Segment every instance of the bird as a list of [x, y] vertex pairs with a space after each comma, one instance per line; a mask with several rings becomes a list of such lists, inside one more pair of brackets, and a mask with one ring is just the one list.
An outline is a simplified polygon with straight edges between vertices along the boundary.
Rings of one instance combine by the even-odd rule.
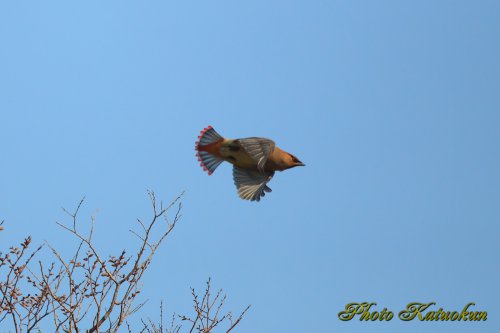
[[266, 192], [273, 191], [266, 185], [273, 177], [276, 171], [282, 171], [299, 166], [306, 166], [297, 157], [277, 147], [274, 141], [266, 138], [254, 137], [235, 139], [224, 138], [210, 125], [201, 131], [195, 144], [196, 155], [200, 165], [210, 176], [223, 161], [233, 164], [233, 179], [236, 186], [239, 197], [244, 200], [257, 201], [264, 197]]

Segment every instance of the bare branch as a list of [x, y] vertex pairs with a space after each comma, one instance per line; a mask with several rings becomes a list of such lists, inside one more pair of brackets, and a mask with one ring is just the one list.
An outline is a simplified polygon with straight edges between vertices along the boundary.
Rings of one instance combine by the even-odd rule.
[[[95, 228], [95, 217], [91, 216], [86, 228], [81, 226], [79, 215], [85, 201], [85, 196], [81, 199], [73, 212], [63, 209], [70, 220], [69, 224], [55, 223], [75, 238], [75, 250], [69, 257], [46, 242], [33, 251], [30, 247], [31, 237], [27, 238], [17, 246], [11, 247], [5, 253], [0, 251], [0, 323], [10, 325], [8, 330], [16, 333], [38, 331], [42, 321], [52, 323], [54, 332], [117, 332], [120, 327], [126, 326], [129, 333], [133, 331], [128, 319], [142, 308], [146, 301], [136, 302], [141, 292], [141, 279], [151, 263], [160, 246], [171, 233], [181, 218], [182, 205], [180, 201], [184, 192], [165, 207], [152, 190], [147, 192], [152, 208], [152, 214], [148, 221], [137, 219], [139, 230], [129, 230], [138, 241], [137, 248], [129, 254], [124, 250], [115, 255], [105, 255], [101, 253], [93, 239]], [[234, 322], [230, 312], [223, 314], [223, 306], [226, 298], [221, 289], [216, 292], [212, 292], [211, 279], [208, 279], [204, 293], [200, 296], [191, 288], [194, 312], [192, 316], [173, 315], [169, 324], [164, 323], [164, 303], [160, 303], [160, 317], [158, 323], [149, 318], [141, 320], [140, 332], [164, 333], [180, 333], [182, 325], [175, 323], [176, 319], [188, 322], [186, 332], [209, 333], [223, 327], [226, 333], [231, 331], [240, 322], [247, 311], [248, 306]], [[33, 267], [33, 258], [44, 249], [45, 244], [50, 252]], [[2, 231], [4, 221], [0, 221], [0, 231]], [[47, 262], [45, 258], [53, 258], [52, 262]], [[174, 213], [167, 212], [176, 206]]]

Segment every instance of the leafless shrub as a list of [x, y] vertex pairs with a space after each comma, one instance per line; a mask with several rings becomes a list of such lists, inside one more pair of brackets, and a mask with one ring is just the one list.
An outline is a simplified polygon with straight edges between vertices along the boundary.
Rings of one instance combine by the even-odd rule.
[[[234, 318], [231, 312], [223, 313], [222, 309], [226, 299], [226, 295], [222, 295], [222, 289], [219, 289], [213, 296], [212, 292], [211, 280], [210, 277], [206, 283], [206, 287], [202, 298], [199, 297], [194, 288], [191, 288], [194, 316], [179, 315], [177, 316], [173, 315], [169, 325], [165, 326], [163, 319], [163, 304], [160, 305], [160, 322], [155, 324], [151, 319], [141, 321], [143, 325], [141, 332], [156, 333], [180, 333], [182, 325], [176, 323], [176, 316], [181, 322], [185, 321], [189, 323], [187, 327], [190, 331], [184, 330], [190, 333], [194, 332], [203, 333], [215, 332], [217, 326], [221, 332], [229, 333], [236, 327], [250, 307], [249, 305], [238, 317]], [[129, 333], [133, 332], [129, 328]]]
[[[30, 252], [31, 236], [27, 237], [18, 247], [10, 247], [7, 252], [0, 252], [0, 324], [10, 326], [15, 333], [36, 331], [40, 332], [46, 327], [50, 327], [50, 331], [61, 332], [116, 332], [125, 324], [127, 319], [141, 308], [144, 304], [135, 302], [141, 291], [141, 278], [149, 266], [158, 248], [175, 227], [181, 216], [181, 195], [166, 207], [157, 202], [154, 192], [148, 192], [153, 212], [151, 220], [147, 223], [137, 218], [140, 232], [131, 231], [139, 240], [139, 247], [130, 255], [124, 250], [118, 255], [104, 256], [98, 252], [92, 238], [94, 233], [94, 221], [93, 217], [88, 231], [83, 233], [78, 227], [78, 213], [85, 199], [81, 200], [74, 212], [65, 211], [71, 220], [70, 225], [57, 224], [76, 238], [78, 245], [75, 252], [69, 259], [65, 259], [54, 247], [46, 243]], [[234, 321], [230, 312], [222, 315], [221, 311], [225, 298], [219, 290], [213, 298], [211, 292], [211, 282], [209, 278], [202, 300], [192, 288], [195, 315], [191, 317], [185, 316], [178, 316], [182, 320], [190, 323], [189, 332], [214, 332], [225, 320], [229, 325], [224, 332], [230, 332], [241, 320], [248, 308]], [[156, 324], [150, 319], [142, 321], [142, 332], [160, 332], [177, 333], [181, 331], [182, 325], [176, 324], [176, 316], [172, 317], [170, 325], [165, 326], [163, 322], [163, 303], [160, 307], [160, 321]], [[34, 259], [45, 245], [54, 258], [50, 263], [39, 261], [35, 264]], [[167, 211], [175, 207], [173, 218], [168, 218]], [[159, 232], [160, 220], [166, 221]], [[3, 230], [3, 220], [0, 224], [0, 231]], [[132, 332], [127, 322], [128, 331]]]

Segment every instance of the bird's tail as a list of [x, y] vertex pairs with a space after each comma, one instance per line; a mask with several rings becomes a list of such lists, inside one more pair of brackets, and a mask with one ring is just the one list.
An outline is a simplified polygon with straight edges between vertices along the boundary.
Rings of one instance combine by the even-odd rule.
[[209, 126], [203, 129], [198, 137], [199, 141], [195, 142], [195, 150], [197, 151], [196, 155], [200, 164], [204, 171], [207, 171], [210, 176], [215, 170], [223, 161], [223, 160], [206, 150], [207, 146], [214, 144], [223, 140], [223, 137], [221, 136], [209, 125]]

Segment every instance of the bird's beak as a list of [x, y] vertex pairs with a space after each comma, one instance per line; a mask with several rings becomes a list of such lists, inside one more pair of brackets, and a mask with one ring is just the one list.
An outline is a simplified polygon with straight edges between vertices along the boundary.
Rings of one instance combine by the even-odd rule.
[[295, 166], [305, 166], [305, 164], [301, 162], [297, 162], [299, 163], [295, 163]]

